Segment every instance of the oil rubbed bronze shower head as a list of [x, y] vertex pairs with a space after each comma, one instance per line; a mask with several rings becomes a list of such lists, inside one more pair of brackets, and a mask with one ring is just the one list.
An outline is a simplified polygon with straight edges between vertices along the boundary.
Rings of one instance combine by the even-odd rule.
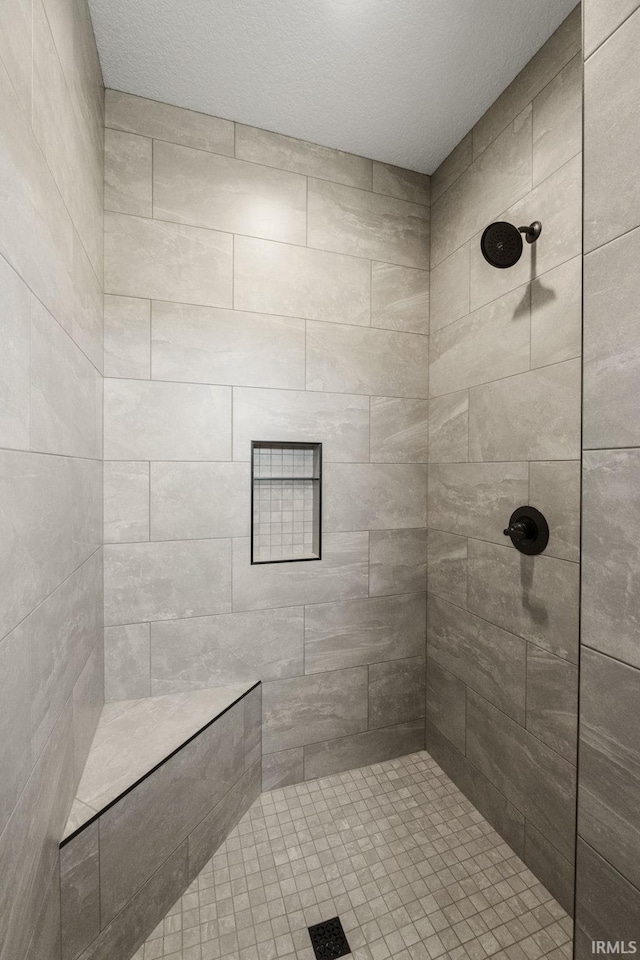
[[500, 221], [490, 224], [484, 231], [481, 238], [481, 251], [486, 261], [496, 268], [505, 269], [515, 265], [520, 258], [523, 248], [522, 234], [529, 244], [534, 243], [540, 235], [542, 227], [540, 221], [535, 221], [529, 226], [517, 227], [507, 222]]

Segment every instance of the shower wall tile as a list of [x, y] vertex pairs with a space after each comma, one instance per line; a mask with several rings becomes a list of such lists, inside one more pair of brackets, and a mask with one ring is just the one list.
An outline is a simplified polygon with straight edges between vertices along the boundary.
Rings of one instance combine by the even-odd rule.
[[303, 747], [297, 747], [271, 754], [264, 754], [262, 760], [262, 790], [267, 791], [302, 782], [304, 777]]
[[465, 750], [466, 706], [466, 685], [440, 666], [437, 661], [428, 657], [426, 675], [426, 710], [427, 722], [432, 725], [463, 754]]
[[161, 140], [165, 140], [208, 151], [234, 156], [234, 124], [229, 121], [186, 109], [108, 89], [105, 92], [105, 122], [107, 127]]
[[330, 603], [311, 604], [305, 608], [305, 673], [313, 674], [366, 664], [422, 656], [425, 640], [425, 597], [423, 593], [386, 597], [381, 597]]
[[371, 730], [331, 741], [308, 744], [304, 748], [304, 765], [305, 779], [313, 779], [380, 762], [424, 749], [424, 719], [419, 719], [376, 730]]
[[431, 190], [431, 199], [433, 204], [445, 191], [470, 165], [473, 159], [473, 134], [471, 130], [462, 139], [434, 173], [432, 177]]
[[420, 718], [425, 715], [425, 660], [422, 656], [406, 660], [398, 659], [387, 662], [371, 664], [369, 668], [369, 728], [374, 729], [386, 727]]
[[72, 843], [66, 845], [60, 852], [60, 906], [61, 910], [60, 927], [63, 932], [62, 945], [62, 957], [67, 958], [75, 958], [100, 934], [100, 917], [99, 836], [98, 823], [90, 824]]
[[532, 557], [521, 554], [511, 546], [501, 546], [470, 539], [468, 549], [468, 608], [481, 617], [529, 640], [556, 655], [577, 663], [578, 635], [579, 568], [577, 564], [543, 555]]
[[428, 516], [430, 528], [463, 536], [471, 534], [481, 539], [503, 544], [504, 538], [503, 530], [515, 505], [526, 503], [528, 498], [529, 468], [527, 463], [474, 463], [446, 464], [429, 465], [428, 498]]
[[529, 369], [530, 353], [530, 290], [526, 287], [518, 289], [432, 334], [430, 346], [429, 384], [432, 397], [517, 374]]
[[593, 53], [597, 47], [616, 31], [624, 22], [640, 5], [637, 0], [613, 0], [607, 3], [603, 3], [599, 0], [584, 0], [584, 49], [585, 59]]
[[427, 398], [428, 364], [428, 338], [410, 334], [307, 321], [307, 389], [315, 391], [362, 394], [395, 397]]
[[580, 356], [582, 335], [582, 258], [577, 256], [531, 281], [531, 367], [539, 367], [560, 362]]
[[575, 948], [577, 957], [589, 956], [594, 941], [613, 938], [628, 942], [637, 938], [637, 917], [640, 911], [640, 892], [620, 873], [585, 842], [579, 838], [577, 848], [577, 885]]
[[369, 570], [369, 596], [394, 595], [424, 591], [426, 579], [427, 539], [426, 527], [416, 529], [378, 530], [370, 531]]
[[538, 830], [529, 821], [525, 819], [525, 846], [523, 860], [571, 917], [574, 910], [574, 893], [575, 871], [574, 863], [568, 859]]
[[429, 272], [425, 269], [419, 270], [390, 263], [380, 263], [372, 262], [371, 267], [371, 326], [411, 333], [429, 334]]
[[315, 392], [270, 390], [237, 388], [233, 392], [233, 460], [250, 460], [252, 440], [277, 438], [282, 441], [323, 442], [323, 462], [356, 462], [369, 461], [369, 397]]
[[130, 379], [150, 379], [151, 324], [150, 304], [148, 300], [125, 297], [118, 297], [105, 295], [104, 300], [105, 321], [104, 372], [106, 377], [118, 377]]
[[429, 261], [429, 208], [423, 205], [310, 178], [308, 184], [308, 229], [307, 242], [310, 247], [381, 261], [426, 269]]
[[151, 682], [153, 696], [237, 682], [280, 679], [300, 676], [303, 672], [304, 611], [302, 607], [285, 607], [267, 611], [226, 614], [218, 616], [159, 622], [151, 624]]
[[0, 674], [6, 683], [0, 705], [0, 761], [4, 775], [0, 783], [0, 836], [5, 827], [31, 772], [31, 736], [32, 728], [30, 704], [29, 622], [27, 618], [0, 642]]
[[267, 754], [311, 743], [342, 737], [365, 730], [367, 726], [367, 699], [368, 671], [364, 666], [290, 679], [271, 681], [263, 684], [263, 750]]
[[578, 666], [557, 657], [529, 642], [527, 656], [527, 673], [526, 726], [528, 730], [559, 753], [575, 764], [577, 744], [577, 724], [576, 705], [578, 694]]
[[429, 205], [430, 201], [430, 178], [423, 174], [396, 166], [384, 163], [373, 161], [373, 191], [400, 199], [422, 204]]
[[532, 108], [528, 105], [522, 111], [487, 148], [483, 156], [475, 160], [434, 203], [432, 209], [431, 265], [435, 266], [455, 251], [474, 233], [482, 229], [497, 210], [504, 210], [530, 190], [532, 171], [531, 142], [532, 132]]
[[479, 693], [514, 719], [525, 724], [526, 645], [524, 641], [489, 622], [431, 595], [428, 604], [428, 656], [451, 674]]
[[155, 141], [153, 158], [153, 213], [156, 218], [229, 232], [304, 245], [306, 240], [306, 179], [299, 175], [171, 143]]
[[582, 55], [579, 51], [573, 58], [536, 97], [533, 102], [533, 184], [538, 184], [582, 150], [582, 88], [583, 66]]
[[580, 393], [581, 369], [579, 359], [523, 373], [514, 377], [475, 387], [470, 390], [469, 411], [469, 436], [470, 458], [475, 461], [535, 460], [565, 460], [578, 458], [580, 447], [581, 398]]
[[438, 264], [431, 272], [430, 309], [430, 332], [434, 333], [450, 323], [468, 314], [470, 309], [469, 290], [470, 262], [470, 244], [465, 243]]
[[640, 650], [638, 646], [637, 625], [640, 614], [639, 596], [640, 568], [638, 557], [636, 529], [640, 519], [640, 505], [637, 494], [640, 471], [640, 450], [616, 450], [585, 451], [583, 471], [583, 515], [589, 519], [583, 528], [583, 570], [582, 593], [583, 612], [582, 643], [640, 669]]
[[199, 539], [250, 536], [250, 468], [249, 463], [159, 462], [151, 464], [150, 506], [151, 524], [151, 540]]
[[336, 464], [324, 465], [323, 498], [323, 527], [327, 531], [365, 530], [426, 527], [426, 465], [417, 464]]
[[105, 458], [129, 460], [229, 460], [231, 455], [231, 391], [228, 387], [172, 382], [108, 379], [105, 383]]
[[104, 542], [126, 542], [150, 540], [149, 521], [149, 466], [148, 462], [124, 461], [105, 461], [104, 466]]
[[[467, 735], [466, 756], [524, 815], [557, 849], [566, 859], [573, 860], [575, 808], [575, 767], [473, 691], [469, 691], [467, 699]], [[521, 770], [521, 777], [516, 780], [513, 776], [513, 769]]]
[[467, 602], [467, 539], [431, 528], [428, 532], [427, 565], [427, 576], [428, 592], [465, 609]]
[[20, 448], [29, 448], [29, 407], [31, 354], [30, 349], [30, 316], [31, 302], [28, 288], [4, 259], [0, 256], [0, 381], [2, 385], [0, 396], [0, 443], [1, 447]]
[[[353, 154], [238, 123], [236, 125], [235, 157], [240, 159], [254, 162], [308, 176], [314, 177], [364, 189], [370, 189], [372, 181], [372, 161]], [[382, 190], [383, 193], [391, 193], [387, 190]]]
[[289, 389], [305, 389], [305, 320], [181, 304], [152, 302], [151, 360], [154, 379], [202, 383], [240, 385]]
[[232, 306], [233, 240], [230, 234], [193, 226], [113, 213], [105, 213], [105, 291], [110, 294], [133, 297], [196, 303], [206, 305], [228, 307]]
[[104, 202], [105, 210], [145, 217], [152, 217], [152, 139], [110, 129], [105, 129], [105, 169]]
[[469, 445], [468, 439], [469, 429], [468, 422], [469, 394], [466, 390], [433, 398], [429, 402], [428, 432], [429, 436], [429, 459], [431, 463], [446, 462], [467, 462]]
[[329, 533], [323, 536], [322, 559], [294, 564], [269, 564], [249, 565], [250, 539], [237, 539], [233, 541], [233, 611], [263, 609], [309, 603], [320, 603], [368, 596], [368, 582], [369, 532]]
[[531, 462], [530, 467], [530, 479], [529, 502], [540, 510], [546, 518], [549, 525], [549, 542], [545, 550], [545, 555], [578, 562], [580, 558], [580, 461], [552, 461], [550, 462]]
[[186, 617], [203, 616], [231, 611], [231, 540], [195, 540], [148, 543], [109, 544], [105, 546], [105, 624], [112, 625]]
[[19, 0], [12, 8], [11, 15], [11, 30], [3, 30], [0, 40], [0, 58], [13, 85], [23, 108], [27, 113], [31, 107], [32, 77], [32, 39], [33, 35], [32, 4], [31, 0]]
[[640, 289], [637, 267], [640, 255], [640, 227], [603, 246], [586, 256], [584, 260], [584, 448], [636, 446], [640, 443], [640, 432], [635, 411], [634, 399], [640, 385], [640, 339], [637, 332], [637, 306]]
[[105, 701], [111, 701], [138, 699], [151, 696], [150, 661], [150, 627], [147, 622], [129, 625], [106, 627], [104, 631], [105, 675]]
[[[334, 322], [369, 326], [370, 319], [371, 265], [365, 260], [324, 251], [248, 237], [236, 236], [234, 240], [234, 305], [236, 309]], [[290, 279], [295, 276], [295, 285]]]
[[427, 461], [428, 418], [428, 400], [406, 400], [384, 397], [371, 397], [371, 424], [370, 441], [372, 462], [401, 463], [422, 463]]
[[640, 95], [640, 81], [636, 71], [627, 69], [640, 44], [640, 16], [637, 10], [585, 62], [585, 168], [585, 210], [584, 215], [585, 251], [590, 251], [637, 227], [640, 222], [640, 198], [637, 186], [637, 157], [639, 142], [635, 113], [635, 105]]

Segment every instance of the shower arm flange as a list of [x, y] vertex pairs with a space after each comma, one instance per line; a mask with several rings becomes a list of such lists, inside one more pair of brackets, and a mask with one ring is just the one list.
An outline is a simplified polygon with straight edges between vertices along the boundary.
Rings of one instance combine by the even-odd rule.
[[535, 221], [530, 224], [531, 225], [518, 227], [519, 232], [523, 233], [528, 244], [532, 244], [539, 238], [542, 229], [542, 225], [540, 221]]

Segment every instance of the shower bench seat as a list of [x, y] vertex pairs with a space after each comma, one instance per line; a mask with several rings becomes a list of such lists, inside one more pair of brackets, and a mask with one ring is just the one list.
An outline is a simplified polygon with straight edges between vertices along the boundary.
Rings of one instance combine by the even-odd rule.
[[208, 861], [259, 793], [261, 757], [261, 684], [247, 683], [127, 701], [108, 703], [104, 706], [60, 847], [62, 953], [65, 960], [128, 960]]

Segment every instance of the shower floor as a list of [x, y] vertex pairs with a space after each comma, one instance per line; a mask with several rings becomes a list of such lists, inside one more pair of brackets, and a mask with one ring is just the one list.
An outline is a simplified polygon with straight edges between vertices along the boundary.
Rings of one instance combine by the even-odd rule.
[[425, 751], [408, 756], [262, 794], [195, 881], [135, 955], [135, 960], [315, 960], [307, 927], [338, 916], [356, 960], [437, 960], [483, 960], [488, 957], [510, 960], [560, 960], [571, 957], [572, 922], [562, 908]]

